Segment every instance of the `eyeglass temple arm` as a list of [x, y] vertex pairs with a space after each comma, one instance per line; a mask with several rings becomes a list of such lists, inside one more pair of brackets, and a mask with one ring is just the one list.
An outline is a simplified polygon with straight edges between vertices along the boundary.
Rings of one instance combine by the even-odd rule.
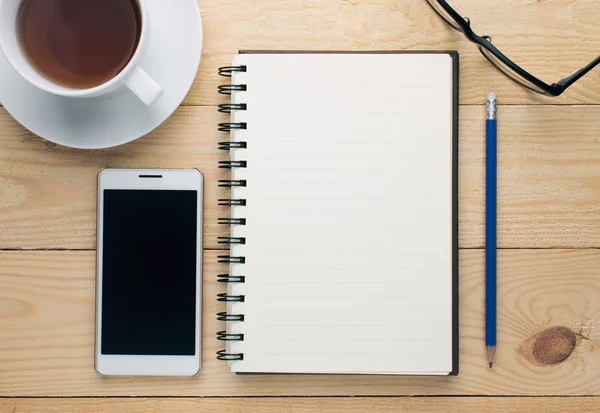
[[586, 74], [599, 64], [600, 64], [600, 56], [593, 61], [589, 64], [583, 68], [577, 70], [569, 76], [559, 81], [553, 85], [559, 86], [563, 88], [567, 88]]

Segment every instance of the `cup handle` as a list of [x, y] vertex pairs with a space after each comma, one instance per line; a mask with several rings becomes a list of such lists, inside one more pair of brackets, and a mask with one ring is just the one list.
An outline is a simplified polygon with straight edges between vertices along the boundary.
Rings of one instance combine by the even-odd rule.
[[152, 105], [163, 93], [163, 90], [159, 84], [144, 71], [141, 67], [137, 66], [129, 77], [125, 82], [125, 84], [142, 102], [148, 106]]

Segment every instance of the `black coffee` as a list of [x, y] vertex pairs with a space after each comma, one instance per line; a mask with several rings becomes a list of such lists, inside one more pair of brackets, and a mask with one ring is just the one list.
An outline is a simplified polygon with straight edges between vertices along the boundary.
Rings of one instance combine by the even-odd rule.
[[141, 20], [139, 7], [136, 0], [23, 0], [18, 17], [17, 26], [20, 43], [30, 62], [42, 76], [53, 82], [66, 87], [81, 89], [94, 87], [103, 84], [117, 75], [128, 63], [136, 50], [141, 30]]

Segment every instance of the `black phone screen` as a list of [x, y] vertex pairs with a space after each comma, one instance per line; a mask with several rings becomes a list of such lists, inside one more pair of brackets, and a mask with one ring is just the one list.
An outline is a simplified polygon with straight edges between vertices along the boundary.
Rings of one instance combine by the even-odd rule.
[[103, 190], [103, 211], [101, 315], [101, 353], [108, 355], [195, 355], [196, 315], [196, 288], [198, 192], [190, 190], [128, 190]]

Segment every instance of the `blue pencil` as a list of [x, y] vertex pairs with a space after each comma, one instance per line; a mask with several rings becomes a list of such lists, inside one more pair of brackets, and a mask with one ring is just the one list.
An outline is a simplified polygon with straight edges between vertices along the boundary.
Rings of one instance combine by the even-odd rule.
[[486, 128], [486, 245], [486, 277], [485, 300], [485, 321], [486, 325], [485, 338], [489, 367], [492, 368], [496, 347], [496, 323], [497, 301], [497, 282], [496, 278], [497, 266], [497, 125], [496, 121], [497, 103], [495, 94], [491, 93], [487, 95], [486, 109], [487, 113]]

